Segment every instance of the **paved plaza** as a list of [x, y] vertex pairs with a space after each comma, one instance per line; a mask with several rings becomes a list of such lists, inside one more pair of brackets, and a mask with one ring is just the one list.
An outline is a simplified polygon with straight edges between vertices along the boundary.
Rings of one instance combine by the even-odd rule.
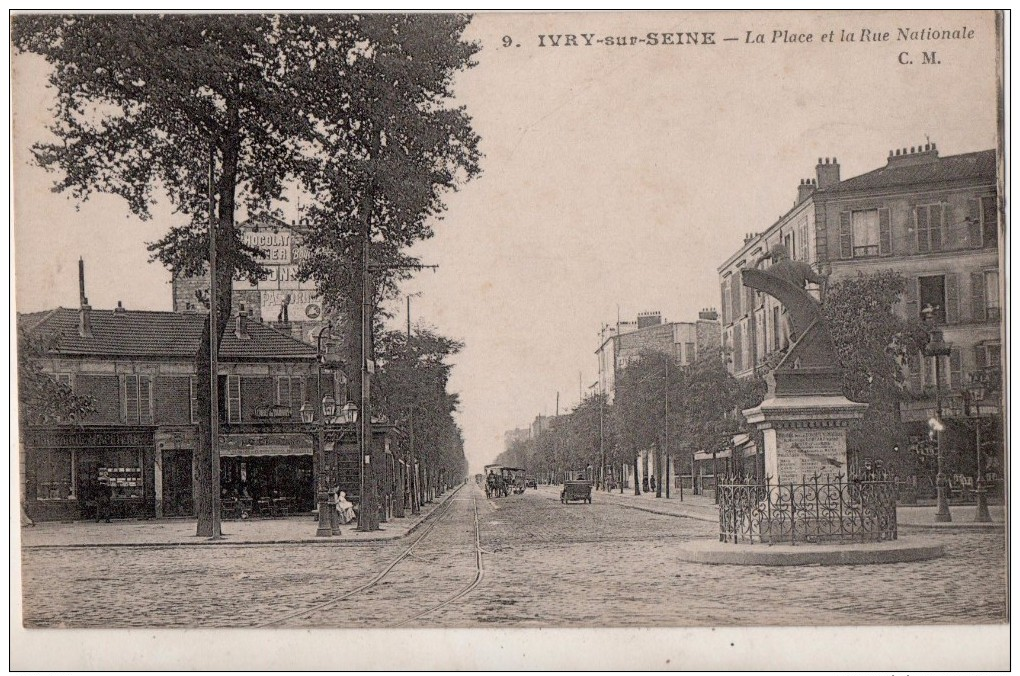
[[[678, 516], [686, 510], [696, 517], [711, 514], [710, 498], [661, 499], [594, 493], [594, 504], [559, 504], [557, 488], [547, 487], [491, 501], [474, 485], [468, 485], [430, 507], [422, 523], [399, 526], [405, 536], [387, 540], [232, 544], [196, 547], [155, 543], [149, 546], [31, 546], [33, 528], [23, 529], [24, 623], [31, 627], [199, 627], [312, 626], [356, 627], [405, 626], [469, 627], [490, 626], [704, 626], [1000, 623], [1007, 619], [1004, 531], [958, 529], [926, 532], [946, 547], [946, 556], [932, 561], [888, 565], [778, 568], [706, 565], [677, 562], [674, 551], [679, 543], [717, 536], [711, 520]], [[292, 528], [297, 541], [305, 538], [314, 523], [290, 518], [264, 525], [276, 532]], [[156, 524], [123, 524], [118, 529], [154, 529]], [[83, 524], [62, 524], [66, 532], [91, 530]]]

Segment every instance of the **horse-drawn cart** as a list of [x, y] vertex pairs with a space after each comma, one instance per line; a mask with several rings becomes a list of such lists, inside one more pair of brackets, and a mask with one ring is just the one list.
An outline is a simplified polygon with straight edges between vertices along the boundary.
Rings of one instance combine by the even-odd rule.
[[560, 495], [561, 503], [565, 504], [572, 501], [582, 501], [591, 504], [592, 500], [592, 484], [590, 481], [578, 480], [573, 481], [565, 481]]

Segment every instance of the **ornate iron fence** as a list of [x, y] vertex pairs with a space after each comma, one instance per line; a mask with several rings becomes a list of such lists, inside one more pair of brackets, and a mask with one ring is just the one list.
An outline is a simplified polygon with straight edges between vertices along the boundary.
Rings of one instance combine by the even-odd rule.
[[893, 540], [897, 538], [896, 499], [895, 481], [847, 481], [843, 475], [821, 477], [817, 475], [800, 483], [727, 483], [719, 485], [720, 542], [776, 544], [862, 542]]

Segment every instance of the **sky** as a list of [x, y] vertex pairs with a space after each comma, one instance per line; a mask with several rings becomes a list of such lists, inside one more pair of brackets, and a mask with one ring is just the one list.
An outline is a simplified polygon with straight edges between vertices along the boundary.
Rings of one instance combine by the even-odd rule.
[[[456, 360], [450, 387], [461, 395], [460, 422], [473, 472], [503, 451], [503, 431], [528, 425], [540, 413], [568, 412], [596, 377], [600, 326], [658, 309], [666, 321], [691, 321], [702, 308], [720, 306], [716, 268], [740, 247], [744, 234], [764, 230], [793, 205], [800, 179], [812, 178], [818, 158], [838, 158], [843, 179], [884, 166], [889, 150], [935, 141], [942, 156], [993, 148], [996, 142], [995, 39], [992, 13], [703, 13], [477, 14], [464, 37], [481, 43], [478, 65], [456, 78], [456, 104], [465, 106], [481, 139], [483, 174], [446, 197], [448, 209], [433, 238], [412, 251], [439, 270], [420, 273], [403, 288], [412, 298], [412, 319], [466, 343]], [[145, 223], [130, 214], [120, 198], [98, 195], [81, 204], [48, 190], [54, 177], [30, 163], [28, 147], [47, 138], [46, 125], [53, 94], [46, 89], [44, 64], [33, 56], [14, 55], [12, 64], [16, 301], [19, 312], [78, 305], [76, 259], [85, 258], [89, 301], [97, 308], [171, 309], [170, 274], [148, 258], [144, 243], [158, 239], [177, 220], [162, 204]], [[964, 30], [974, 37], [942, 40], [897, 40], [898, 28]], [[663, 33], [713, 32], [715, 45], [664, 45]], [[593, 46], [539, 47], [542, 35], [589, 34]], [[606, 37], [644, 37], [657, 32], [659, 45], [605, 46]], [[863, 29], [873, 36], [889, 31], [889, 40], [839, 42], [840, 31], [860, 37]], [[403, 297], [392, 303], [395, 328], [407, 321]], [[764, 35], [765, 44], [747, 43], [747, 33]], [[937, 64], [922, 64], [924, 51], [936, 53]], [[809, 33], [812, 42], [786, 42]], [[835, 43], [821, 41], [832, 30]]]

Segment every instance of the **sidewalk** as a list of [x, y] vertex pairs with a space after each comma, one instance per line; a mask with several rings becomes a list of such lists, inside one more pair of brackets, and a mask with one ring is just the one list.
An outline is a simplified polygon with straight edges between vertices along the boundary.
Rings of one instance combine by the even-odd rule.
[[372, 532], [358, 532], [355, 523], [340, 526], [340, 535], [316, 538], [317, 516], [305, 515], [273, 519], [254, 519], [239, 521], [224, 521], [222, 525], [223, 539], [214, 541], [195, 535], [197, 524], [195, 519], [116, 520], [111, 523], [96, 523], [91, 521], [61, 522], [44, 522], [20, 529], [22, 548], [101, 547], [168, 547], [191, 546], [295, 544], [353, 544], [394, 540], [407, 536], [452, 496], [457, 489], [451, 489], [434, 500], [431, 504], [423, 505], [419, 515], [392, 520], [382, 524], [380, 530]]
[[[593, 489], [593, 502], [612, 502], [617, 505], [663, 515], [689, 518], [718, 524], [719, 520], [717, 507], [712, 493], [694, 496], [685, 490], [683, 502], [679, 498], [679, 491], [673, 491], [670, 498], [656, 498], [654, 492], [635, 496], [631, 487], [622, 494], [617, 490], [610, 493]], [[992, 523], [974, 523], [976, 506], [951, 506], [952, 522], [940, 523], [934, 521], [936, 506], [898, 506], [897, 511], [898, 528], [952, 530], [995, 530], [1005, 528], [1005, 508], [1001, 506], [989, 506]], [[541, 486], [550, 498], [558, 499], [560, 487]]]
[[1005, 525], [1005, 506], [989, 506], [989, 512], [992, 519], [992, 523], [975, 523], [976, 506], [972, 505], [959, 505], [950, 507], [951, 522], [935, 522], [936, 506], [898, 506], [897, 511], [897, 525], [901, 528], [935, 529], [942, 530], [994, 530], [1003, 529]]

